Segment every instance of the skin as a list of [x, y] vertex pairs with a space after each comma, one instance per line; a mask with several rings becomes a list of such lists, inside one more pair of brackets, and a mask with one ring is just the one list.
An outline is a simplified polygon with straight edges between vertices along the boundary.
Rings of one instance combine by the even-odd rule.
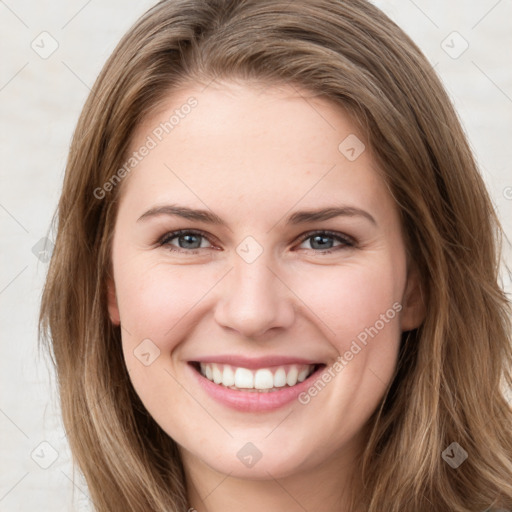
[[[112, 248], [113, 280], [108, 282], [110, 319], [122, 327], [122, 352], [135, 389], [154, 420], [178, 443], [185, 468], [190, 506], [200, 511], [343, 511], [354, 459], [365, 445], [365, 424], [380, 403], [395, 370], [401, 332], [418, 327], [424, 316], [416, 272], [408, 263], [397, 208], [380, 175], [363, 136], [342, 108], [291, 86], [263, 87], [248, 83], [224, 82], [204, 86], [197, 84], [171, 94], [163, 108], [138, 127], [132, 142], [132, 151], [140, 147], [157, 126], [194, 95], [198, 104], [136, 167], [124, 180]], [[395, 302], [403, 307], [306, 406], [296, 401], [274, 411], [258, 413], [237, 412], [211, 399], [192, 377], [187, 362], [201, 355], [240, 354], [252, 357], [278, 354], [309, 358], [331, 364], [348, 350], [356, 336], [377, 321]], [[376, 225], [361, 215], [341, 216], [326, 220], [287, 226], [285, 219], [295, 211], [342, 205], [362, 209], [375, 219]], [[222, 226], [162, 214], [137, 221], [147, 210], [169, 203], [212, 211], [227, 223]], [[320, 249], [313, 239], [300, 236], [315, 230], [331, 230], [356, 240], [352, 247], [333, 237]], [[368, 148], [352, 162], [337, 147], [349, 134], [355, 134]], [[248, 235], [254, 238], [264, 251], [250, 264], [236, 253], [236, 248]], [[190, 247], [177, 237], [160, 246], [157, 241], [167, 233], [180, 229], [204, 230], [208, 238], [194, 237]], [[147, 367], [133, 353], [143, 339], [150, 339], [161, 354]], [[249, 441], [263, 454], [253, 467], [244, 466], [235, 454]], [[332, 254], [321, 254], [330, 247]]]

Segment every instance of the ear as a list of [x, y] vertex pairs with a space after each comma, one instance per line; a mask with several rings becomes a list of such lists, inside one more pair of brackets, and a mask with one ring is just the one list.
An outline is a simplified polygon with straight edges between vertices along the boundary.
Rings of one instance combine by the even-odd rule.
[[107, 292], [108, 310], [110, 319], [113, 324], [117, 326], [120, 325], [120, 318], [118, 305], [116, 296], [115, 285], [114, 280], [109, 276], [107, 279]]
[[404, 332], [412, 330], [420, 326], [426, 315], [426, 310], [421, 285], [420, 275], [415, 265], [410, 265], [407, 275], [407, 281], [402, 302], [403, 308], [401, 318], [401, 328]]

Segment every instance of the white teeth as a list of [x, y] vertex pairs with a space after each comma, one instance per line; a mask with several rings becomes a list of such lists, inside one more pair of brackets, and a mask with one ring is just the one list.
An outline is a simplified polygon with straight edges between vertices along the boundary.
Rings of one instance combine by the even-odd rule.
[[304, 369], [298, 373], [298, 375], [297, 380], [300, 382], [304, 381], [308, 375], [308, 370], [306, 369]]
[[229, 365], [225, 365], [224, 367], [222, 383], [225, 386], [233, 386], [235, 383], [235, 378], [234, 373], [232, 369]]
[[[253, 373], [249, 370], [244, 368], [237, 368], [235, 374], [235, 381], [234, 385], [238, 388], [254, 388], [254, 377]], [[211, 366], [217, 366], [215, 363]]]
[[300, 382], [304, 381], [313, 371], [315, 365], [292, 365], [280, 366], [274, 371], [269, 368], [263, 368], [256, 370], [252, 370], [240, 367], [236, 368], [226, 364], [225, 365], [213, 363], [200, 363], [201, 374], [214, 383], [235, 389], [239, 389], [267, 391], [273, 391], [286, 386], [293, 386]]
[[216, 364], [212, 368], [213, 381], [217, 384], [221, 383], [223, 379], [223, 375], [221, 371]]
[[[273, 383], [275, 387], [282, 387], [286, 385], [287, 381], [287, 377], [284, 368], [280, 367], [275, 373], [273, 377]], [[294, 369], [296, 369], [295, 366]]]
[[292, 366], [288, 372], [287, 376], [286, 377], [286, 383], [290, 386], [294, 385], [297, 382], [298, 370], [296, 366]]
[[260, 369], [256, 371], [254, 378], [254, 389], [269, 389], [274, 387], [274, 381], [273, 376], [271, 371], [267, 369]]

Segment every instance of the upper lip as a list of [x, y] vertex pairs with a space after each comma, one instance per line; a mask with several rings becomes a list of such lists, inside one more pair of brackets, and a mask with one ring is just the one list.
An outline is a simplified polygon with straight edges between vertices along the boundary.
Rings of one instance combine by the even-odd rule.
[[324, 364], [316, 360], [276, 355], [253, 358], [236, 355], [216, 355], [214, 356], [209, 356], [199, 357], [189, 362], [228, 364], [236, 367], [240, 367], [250, 369], [254, 369], [265, 368], [275, 366], [296, 364], [299, 365], [309, 365]]

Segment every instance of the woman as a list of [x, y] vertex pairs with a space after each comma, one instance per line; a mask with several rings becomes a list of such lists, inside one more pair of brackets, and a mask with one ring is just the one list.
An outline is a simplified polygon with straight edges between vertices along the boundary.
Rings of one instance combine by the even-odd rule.
[[497, 283], [500, 253], [498, 220], [450, 101], [423, 54], [394, 23], [367, 1], [184, 0], [159, 2], [130, 29], [104, 67], [83, 110], [72, 143], [58, 214], [58, 235], [42, 302], [41, 327], [56, 363], [64, 419], [73, 455], [85, 475], [96, 511], [268, 510], [375, 511], [480, 511], [512, 506], [512, 411], [503, 394], [511, 384], [510, 305]]

